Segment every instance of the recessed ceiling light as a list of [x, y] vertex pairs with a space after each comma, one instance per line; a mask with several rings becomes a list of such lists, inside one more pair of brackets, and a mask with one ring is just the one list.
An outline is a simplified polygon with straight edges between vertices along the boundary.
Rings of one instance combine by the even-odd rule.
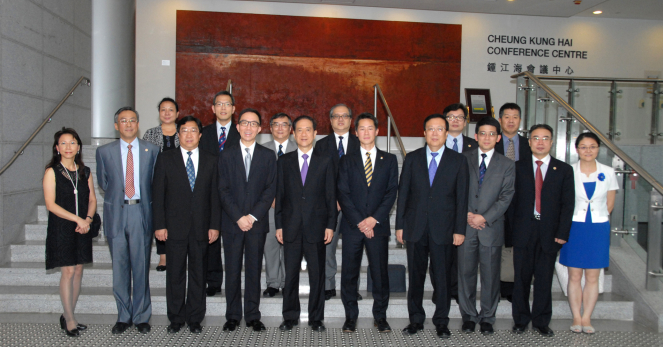
[[597, 10], [592, 12], [594, 13], [592, 14], [598, 14], [596, 15], [601, 14], [602, 14], [602, 11], [601, 10]]

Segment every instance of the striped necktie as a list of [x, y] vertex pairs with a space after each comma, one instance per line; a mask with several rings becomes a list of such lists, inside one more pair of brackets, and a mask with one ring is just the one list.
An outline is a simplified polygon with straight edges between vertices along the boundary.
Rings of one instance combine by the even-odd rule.
[[372, 167], [372, 163], [370, 155], [370, 152], [367, 152], [366, 155], [365, 168], [364, 166], [366, 178], [368, 186], [370, 187], [372, 179], [373, 170]]

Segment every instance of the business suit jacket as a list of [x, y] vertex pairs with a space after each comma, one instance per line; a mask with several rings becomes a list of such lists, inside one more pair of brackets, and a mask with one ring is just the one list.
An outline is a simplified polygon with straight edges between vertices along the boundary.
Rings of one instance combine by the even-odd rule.
[[[121, 210], [124, 206], [125, 194], [125, 181], [123, 169], [120, 140], [98, 147], [96, 152], [97, 174], [98, 185], [104, 190], [104, 218], [103, 223], [105, 235], [109, 238], [113, 238], [117, 229], [121, 226]], [[152, 223], [152, 182], [154, 166], [160, 150], [158, 146], [138, 138], [139, 144], [140, 204], [143, 216], [143, 227], [146, 234], [153, 234]]]
[[[532, 154], [531, 149], [529, 145], [528, 138], [522, 136], [518, 134], [517, 135], [519, 138], [519, 148], [517, 149], [519, 152], [519, 160], [530, 158], [531, 160]], [[495, 145], [495, 151], [503, 155], [506, 155], [503, 142], [502, 140]], [[502, 137], [504, 136], [502, 133]]]
[[[209, 238], [208, 233], [209, 229], [220, 230], [219, 198], [217, 187], [217, 159], [213, 154], [199, 150], [199, 156], [198, 169], [195, 180], [194, 190], [191, 191], [184, 160], [179, 146], [176, 150], [164, 152], [158, 156], [154, 174], [153, 191], [154, 230], [168, 229], [168, 239], [179, 240], [186, 240], [191, 236], [196, 240], [203, 241]], [[195, 235], [188, 235], [191, 231]]]
[[[338, 172], [339, 161], [340, 159], [338, 153], [338, 144], [336, 141], [336, 137], [333, 132], [325, 137], [319, 140], [315, 143], [314, 153], [322, 156], [330, 157], [333, 163], [334, 173], [337, 174]], [[347, 148], [344, 148], [345, 155], [356, 153], [359, 153], [360, 144], [357, 136], [348, 132], [348, 143]]]
[[340, 159], [337, 192], [337, 199], [344, 213], [342, 219], [340, 229], [340, 233], [361, 233], [356, 225], [368, 217], [374, 217], [378, 222], [374, 229], [374, 236], [390, 236], [390, 226], [389, 215], [396, 198], [398, 187], [398, 163], [395, 155], [377, 149], [371, 184], [370, 188], [367, 184], [361, 152], [345, 155]]
[[[554, 241], [555, 238], [568, 240], [575, 203], [574, 174], [571, 166], [561, 161], [551, 157], [545, 176], [541, 193], [541, 219], [539, 225], [539, 233], [542, 249], [547, 253], [557, 253], [562, 246]], [[513, 246], [518, 247], [527, 247], [535, 221], [533, 217], [535, 201], [535, 176], [531, 156], [529, 160], [519, 160], [516, 164], [516, 174], [513, 219]]]
[[[278, 159], [278, 148], [275, 147], [275, 144], [273, 139], [263, 143], [262, 146], [273, 151], [275, 155], [276, 159]], [[289, 139], [285, 142], [287, 143], [286, 150], [284, 154], [292, 152], [297, 150], [297, 146], [296, 142], [295, 142], [290, 139]]]
[[314, 151], [309, 159], [309, 168], [304, 186], [302, 183], [297, 151], [282, 155], [278, 161], [277, 186], [275, 209], [275, 229], [283, 229], [283, 241], [294, 242], [301, 233], [308, 243], [323, 242], [325, 235], [325, 229], [335, 230], [336, 224], [336, 186], [333, 162], [329, 157], [318, 154]]
[[[211, 124], [204, 127], [202, 135], [199, 146], [203, 150], [212, 153], [218, 156], [220, 152], [218, 143], [219, 139], [216, 128], [217, 124], [216, 120]], [[232, 121], [230, 129], [226, 129], [227, 135], [226, 142], [224, 146], [224, 150], [234, 146], [239, 146], [240, 136], [238, 131], [236, 128], [237, 122]]]
[[478, 148], [478, 142], [472, 137], [470, 137], [463, 135], [463, 147], [460, 153], [464, 153], [468, 151], [473, 150]]
[[461, 154], [447, 148], [443, 153], [432, 186], [429, 182], [427, 155], [425, 146], [408, 154], [405, 158], [401, 174], [397, 203], [396, 230], [403, 229], [403, 239], [408, 242], [416, 242], [424, 235], [424, 231], [428, 226], [431, 237], [436, 244], [440, 245], [453, 244], [453, 234], [465, 235], [466, 231], [468, 183], [468, 168], [467, 159]]

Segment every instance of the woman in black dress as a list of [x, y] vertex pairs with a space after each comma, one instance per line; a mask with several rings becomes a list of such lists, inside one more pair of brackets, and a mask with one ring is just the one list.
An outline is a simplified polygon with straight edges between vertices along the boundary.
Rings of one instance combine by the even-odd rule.
[[43, 187], [46, 206], [49, 212], [46, 245], [46, 270], [61, 267], [60, 294], [64, 312], [60, 319], [60, 324], [69, 336], [79, 336], [79, 331], [86, 330], [86, 326], [78, 323], [74, 316], [74, 312], [77, 300], [80, 293], [83, 270], [83, 264], [92, 263], [92, 239], [87, 235], [95, 212], [97, 203], [94, 191], [93, 179], [90, 174], [90, 169], [83, 164], [81, 157], [82, 146], [80, 138], [74, 129], [64, 127], [54, 135], [53, 155], [52, 159], [46, 167], [43, 183]]

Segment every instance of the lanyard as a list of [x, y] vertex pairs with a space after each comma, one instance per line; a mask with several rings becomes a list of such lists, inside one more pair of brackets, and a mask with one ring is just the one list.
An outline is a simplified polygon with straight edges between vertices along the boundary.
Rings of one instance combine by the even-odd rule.
[[79, 178], [78, 175], [78, 167], [75, 163], [76, 171], [76, 180], [74, 185], [74, 181], [69, 173], [69, 170], [61, 164], [68, 176], [74, 188], [76, 215], [77, 217], [79, 214], [78, 193], [78, 188], [77, 190]]

